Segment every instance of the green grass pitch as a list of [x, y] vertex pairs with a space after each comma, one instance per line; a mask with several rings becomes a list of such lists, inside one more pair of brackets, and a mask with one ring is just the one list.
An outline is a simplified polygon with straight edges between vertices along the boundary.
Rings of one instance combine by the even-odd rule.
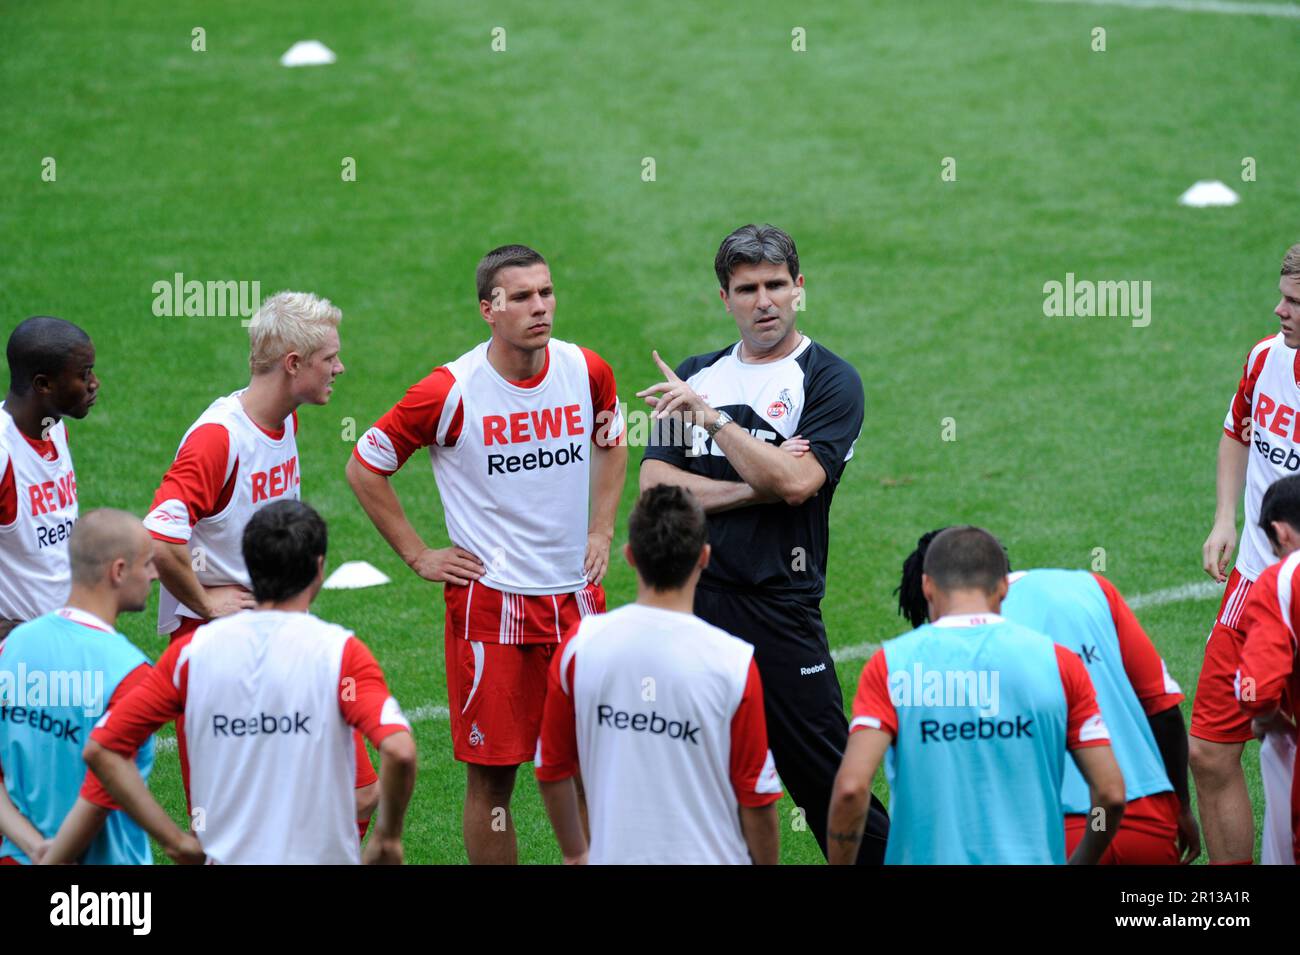
[[[302, 493], [331, 523], [331, 560], [368, 559], [395, 579], [384, 589], [322, 595], [316, 613], [354, 628], [375, 650], [405, 708], [446, 705], [439, 593], [403, 568], [360, 511], [342, 477], [351, 441], [423, 374], [482, 340], [471, 273], [484, 250], [512, 240], [535, 245], [549, 258], [558, 290], [556, 335], [600, 350], [613, 364], [624, 400], [656, 379], [651, 348], [674, 362], [734, 340], [735, 328], [718, 303], [711, 259], [722, 236], [745, 221], [773, 221], [797, 238], [809, 293], [799, 326], [859, 368], [867, 389], [867, 422], [836, 498], [825, 618], [833, 647], [882, 640], [902, 630], [891, 596], [901, 561], [920, 532], [943, 523], [974, 521], [1000, 533], [1016, 566], [1086, 567], [1104, 547], [1107, 572], [1127, 595], [1203, 579], [1198, 555], [1212, 518], [1218, 428], [1248, 347], [1272, 329], [1279, 257], [1295, 239], [1294, 74], [1272, 52], [1295, 48], [1297, 21], [1002, 0], [728, 5], [396, 2], [49, 2], [0, 4], [0, 334], [31, 313], [59, 314], [89, 329], [97, 345], [103, 397], [86, 421], [70, 424], [83, 509], [110, 504], [143, 514], [185, 428], [212, 398], [246, 382], [246, 334], [236, 318], [156, 318], [151, 285], [174, 275], [318, 291], [341, 306], [344, 374], [329, 406], [301, 411]], [[462, 768], [452, 760], [445, 719], [416, 724], [422, 767], [405, 834], [408, 862], [461, 863]], [[1044, 317], [1042, 285], [1077, 277], [1152, 281], [1152, 320]], [[1157, 606], [1138, 614], [1190, 698], [1217, 602], [1212, 599]], [[434, 547], [446, 541], [433, 479], [420, 455], [395, 480], [415, 522]], [[559, 861], [534, 784], [523, 774], [515, 808], [523, 862]], [[1197, 179], [1221, 179], [1243, 195], [1238, 207], [1192, 211], [1174, 200]], [[288, 70], [276, 60], [296, 40], [315, 37], [339, 54], [335, 66]], [[152, 785], [179, 818], [184, 813], [175, 754], [162, 754]], [[784, 801], [783, 862], [820, 862], [811, 834], [792, 830]], [[153, 656], [161, 652], [153, 605], [122, 628]], [[612, 606], [632, 599], [633, 576], [616, 564], [606, 583]], [[616, 548], [634, 496], [637, 449], [625, 491]], [[861, 662], [840, 665], [846, 702], [852, 698]], [[1259, 804], [1258, 760], [1250, 750], [1248, 780]], [[1244, 157], [1256, 161], [1256, 181], [1241, 181]], [[506, 50], [492, 51], [493, 28], [505, 28]], [[793, 29], [806, 30], [806, 52], [792, 50]], [[1106, 28], [1106, 52], [1091, 49], [1097, 26]], [[56, 160], [56, 181], [42, 180], [44, 158]], [[945, 156], [956, 160], [956, 181], [941, 177]], [[191, 49], [196, 26], [205, 30], [206, 51]], [[346, 157], [355, 160], [356, 182], [340, 175]]]

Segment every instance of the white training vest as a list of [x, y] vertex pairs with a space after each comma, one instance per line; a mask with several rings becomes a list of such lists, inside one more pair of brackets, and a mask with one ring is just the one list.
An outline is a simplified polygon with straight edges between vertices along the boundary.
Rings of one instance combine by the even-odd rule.
[[[269, 436], [249, 418], [238, 398], [243, 390], [215, 400], [187, 431], [180, 444], [198, 427], [215, 422], [225, 428], [230, 438], [224, 481], [228, 481], [236, 467], [235, 487], [223, 511], [198, 521], [190, 532], [189, 545], [197, 580], [206, 587], [237, 584], [251, 590], [251, 582], [242, 555], [242, 532], [256, 510], [278, 500], [300, 500], [299, 460], [292, 416], [284, 420], [284, 433], [278, 440]], [[160, 503], [144, 520], [145, 528], [173, 537], [182, 536], [190, 523], [183, 501], [171, 500]], [[170, 633], [179, 626], [179, 617], [201, 618], [199, 614], [181, 603], [160, 585], [159, 633]]]
[[566, 680], [570, 660], [575, 658], [572, 692], [579, 757], [591, 831], [591, 864], [751, 864], [739, 821], [739, 804], [730, 774], [731, 722], [742, 699], [753, 653], [753, 646], [689, 614], [632, 604], [601, 615], [583, 617], [578, 633], [566, 646], [560, 669]]
[[0, 618], [27, 621], [59, 609], [65, 604], [70, 590], [69, 537], [78, 516], [76, 480], [64, 423], [61, 419], [47, 433], [57, 452], [56, 461], [45, 461], [26, 439], [0, 403], [0, 479], [12, 461], [16, 496], [17, 517], [12, 524], [0, 527]]
[[[1248, 368], [1256, 361], [1259, 348], [1267, 348], [1267, 356], [1251, 395], [1252, 431], [1246, 474], [1244, 521], [1236, 568], [1244, 578], [1253, 581], [1276, 560], [1266, 534], [1258, 522], [1263, 497], [1270, 485], [1280, 478], [1300, 472], [1300, 391], [1296, 381], [1296, 350], [1287, 348], [1280, 333], [1275, 338], [1259, 344], [1248, 359]], [[1226, 426], [1230, 427], [1232, 412], [1230, 407]]]
[[522, 388], [508, 382], [487, 361], [487, 341], [446, 366], [456, 380], [463, 407], [462, 437], [452, 448], [430, 446], [432, 466], [445, 511], [446, 526], [452, 542], [478, 556], [485, 563], [484, 585], [517, 594], [554, 594], [578, 591], [587, 585], [583, 569], [588, 529], [590, 457], [595, 424], [587, 362], [579, 346], [552, 338], [547, 376], [536, 387]]
[[343, 651], [351, 632], [304, 612], [244, 611], [199, 627], [177, 662], [176, 675], [187, 661], [189, 666], [184, 728], [189, 764], [192, 814], [202, 812], [200, 842], [214, 862], [229, 864], [357, 864], [360, 860], [354, 793], [356, 774], [353, 732], [340, 711], [339, 688]]

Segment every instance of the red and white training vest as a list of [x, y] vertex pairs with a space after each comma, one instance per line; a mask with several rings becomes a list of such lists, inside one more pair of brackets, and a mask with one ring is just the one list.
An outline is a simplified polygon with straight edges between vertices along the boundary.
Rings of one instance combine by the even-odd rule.
[[[355, 747], [352, 730], [340, 710], [340, 681], [344, 650], [352, 632], [308, 614], [274, 611], [245, 611], [204, 624], [181, 652], [173, 677], [175, 682], [188, 663], [184, 712], [192, 814], [204, 813], [204, 828], [198, 834], [207, 854], [216, 862], [239, 864], [357, 864], [360, 860], [355, 815]], [[391, 721], [408, 726], [393, 700]]]
[[16, 499], [16, 516], [11, 524], [0, 526], [0, 619], [31, 620], [63, 607], [70, 589], [68, 541], [78, 515], [76, 480], [64, 422], [60, 421], [48, 431], [48, 439], [56, 453], [55, 460], [45, 460], [20, 431], [11, 416], [0, 403], [0, 480], [11, 470]]
[[449, 538], [485, 561], [485, 585], [518, 594], [551, 594], [578, 591], [588, 584], [583, 569], [588, 525], [591, 443], [596, 425], [586, 359], [577, 345], [552, 339], [547, 377], [534, 388], [518, 387], [501, 376], [487, 360], [488, 343], [484, 343], [447, 365], [460, 386], [465, 425], [458, 445], [431, 453], [436, 482], [444, 505]]
[[1253, 582], [1275, 559], [1266, 534], [1258, 522], [1263, 497], [1269, 486], [1280, 478], [1300, 473], [1300, 354], [1285, 345], [1282, 333], [1257, 342], [1248, 356], [1239, 385], [1224, 422], [1225, 432], [1249, 447], [1245, 489], [1244, 524], [1235, 568], [1243, 577]]
[[[583, 617], [578, 630], [561, 651], [559, 691], [571, 700], [578, 759], [590, 817], [591, 864], [747, 864], [751, 861], [739, 818], [739, 805], [764, 805], [779, 797], [781, 790], [767, 742], [760, 694], [745, 700], [749, 679], [757, 680], [751, 645], [691, 615], [633, 603], [605, 614]], [[561, 751], [552, 725], [544, 725], [536, 759], [538, 777], [545, 778], [550, 754]], [[737, 721], [742, 703], [748, 703], [754, 712]], [[547, 700], [548, 718], [555, 704]]]
[[[202, 425], [215, 424], [225, 429], [228, 439], [222, 509], [191, 524], [187, 502], [175, 497], [158, 501], [143, 521], [146, 529], [169, 539], [188, 543], [197, 580], [207, 587], [237, 584], [251, 590], [251, 583], [242, 554], [242, 536], [247, 523], [259, 508], [280, 500], [300, 500], [299, 461], [293, 416], [285, 419], [281, 437], [272, 437], [249, 418], [239, 399], [242, 390], [215, 400], [185, 433], [180, 446]], [[159, 608], [159, 633], [170, 633], [179, 626], [181, 616], [202, 619], [161, 586]]]

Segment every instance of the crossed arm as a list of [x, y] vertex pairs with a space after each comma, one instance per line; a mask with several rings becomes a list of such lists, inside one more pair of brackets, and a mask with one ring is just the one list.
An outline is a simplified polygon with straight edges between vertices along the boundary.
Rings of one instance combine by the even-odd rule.
[[[737, 424], [727, 424], [712, 439], [742, 479], [738, 481], [717, 480], [691, 473], [665, 461], [644, 460], [641, 467], [640, 486], [642, 490], [660, 483], [680, 486], [692, 491], [708, 514], [756, 504], [780, 501], [795, 507], [815, 495], [826, 481], [827, 475], [816, 456], [807, 454], [808, 442], [800, 438], [787, 440], [779, 447], [757, 438]], [[717, 422], [719, 412], [711, 407], [662, 361], [656, 352], [654, 357], [666, 380], [636, 393], [654, 408], [657, 420], [678, 414], [687, 416], [697, 426], [708, 428]]]

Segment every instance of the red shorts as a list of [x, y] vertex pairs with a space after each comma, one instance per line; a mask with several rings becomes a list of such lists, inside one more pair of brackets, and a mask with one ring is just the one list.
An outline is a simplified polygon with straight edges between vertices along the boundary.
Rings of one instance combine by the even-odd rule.
[[549, 664], [561, 639], [584, 615], [605, 612], [604, 590], [592, 585], [576, 593], [533, 596], [505, 594], [478, 584], [463, 586], [447, 585], [444, 590], [446, 605], [444, 635], [449, 707], [454, 756], [459, 761], [490, 766], [516, 766], [534, 759], [546, 694]]
[[1193, 703], [1190, 735], [1203, 740], [1219, 743], [1243, 743], [1253, 738], [1250, 716], [1242, 710], [1237, 694], [1237, 676], [1245, 634], [1237, 628], [1252, 582], [1242, 578], [1235, 567], [1228, 579], [1218, 617], [1207, 641], [1204, 658]]
[[[356, 756], [356, 775], [355, 788], [360, 788], [376, 783], [379, 777], [370, 760], [363, 735], [358, 731], [354, 731], [354, 741]], [[187, 617], [181, 617], [181, 625], [169, 635], [171, 643], [190, 634], [209, 621]], [[184, 731], [184, 719], [183, 714], [177, 721], [178, 750], [182, 765], [186, 765], [187, 756]]]
[[[1179, 865], [1177, 818], [1179, 807], [1177, 796], [1170, 791], [1152, 796], [1139, 798], [1127, 804], [1119, 829], [1098, 864], [1105, 865]], [[1085, 814], [1070, 814], [1065, 816], [1066, 858], [1073, 853], [1085, 835], [1089, 824], [1089, 816]]]

